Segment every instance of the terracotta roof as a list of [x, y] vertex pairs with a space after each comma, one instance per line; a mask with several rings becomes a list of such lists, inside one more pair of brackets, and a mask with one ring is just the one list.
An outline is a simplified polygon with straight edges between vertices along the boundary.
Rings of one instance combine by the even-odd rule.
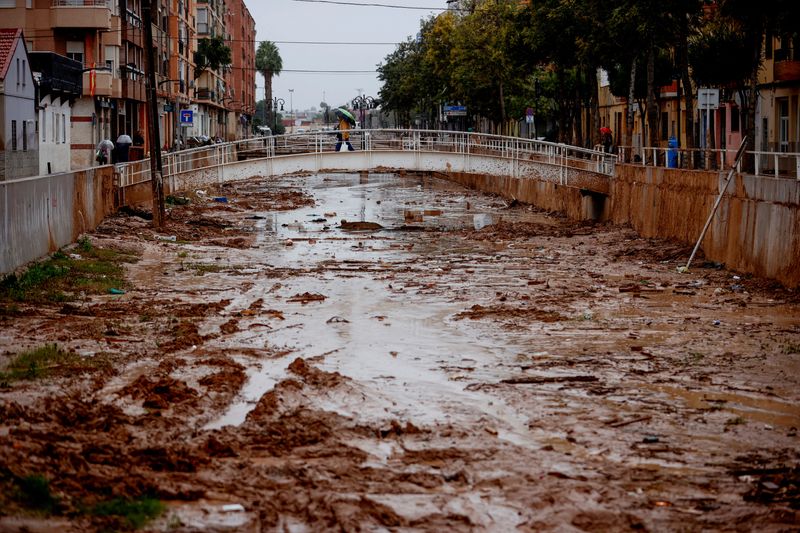
[[22, 33], [22, 30], [18, 28], [0, 28], [0, 79], [5, 79], [9, 67], [17, 44]]

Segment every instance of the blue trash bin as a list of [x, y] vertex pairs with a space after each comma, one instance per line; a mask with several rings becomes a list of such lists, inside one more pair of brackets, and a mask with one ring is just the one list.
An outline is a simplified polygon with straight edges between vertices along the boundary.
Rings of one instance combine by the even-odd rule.
[[674, 136], [669, 138], [668, 142], [667, 165], [670, 168], [678, 168], [678, 141]]

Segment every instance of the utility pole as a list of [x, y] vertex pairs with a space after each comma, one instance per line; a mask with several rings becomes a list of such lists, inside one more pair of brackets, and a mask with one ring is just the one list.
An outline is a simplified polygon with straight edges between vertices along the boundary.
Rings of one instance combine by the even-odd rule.
[[163, 187], [163, 168], [161, 154], [161, 144], [157, 126], [159, 118], [157, 96], [157, 89], [155, 65], [155, 53], [153, 42], [152, 20], [157, 17], [158, 0], [149, 0], [146, 7], [143, 11], [144, 35], [146, 55], [146, 89], [150, 118], [148, 122], [148, 137], [150, 148], [151, 185], [153, 201], [153, 223], [156, 228], [164, 227], [165, 219], [165, 201]]

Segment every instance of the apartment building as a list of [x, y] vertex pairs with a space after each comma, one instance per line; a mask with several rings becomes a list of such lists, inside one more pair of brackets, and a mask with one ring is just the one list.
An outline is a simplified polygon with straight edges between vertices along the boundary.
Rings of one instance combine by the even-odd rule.
[[4, 26], [20, 28], [24, 31], [28, 51], [48, 51], [80, 62], [83, 66], [82, 95], [75, 102], [72, 109], [70, 154], [71, 168], [91, 167], [96, 144], [103, 139], [115, 139], [116, 128], [115, 121], [122, 96], [122, 86], [118, 64], [122, 36], [119, 4], [111, 0], [0, 0], [0, 16]]
[[[195, 79], [194, 96], [194, 124], [187, 133], [191, 135], [204, 135], [214, 138], [226, 138], [227, 114], [224, 105], [225, 99], [228, 95], [226, 81], [224, 75], [224, 67], [216, 70], [207, 69], [198, 74]], [[196, 0], [196, 34], [198, 41], [202, 39], [220, 36], [225, 38], [225, 11], [226, 7], [224, 0]]]
[[225, 99], [225, 104], [228, 110], [227, 125], [227, 140], [245, 137], [252, 131], [252, 119], [255, 113], [256, 98], [255, 93], [255, 52], [256, 48], [255, 41], [256, 33], [255, 22], [243, 0], [227, 0], [226, 19], [227, 41], [232, 53], [232, 64], [226, 75], [228, 94]]

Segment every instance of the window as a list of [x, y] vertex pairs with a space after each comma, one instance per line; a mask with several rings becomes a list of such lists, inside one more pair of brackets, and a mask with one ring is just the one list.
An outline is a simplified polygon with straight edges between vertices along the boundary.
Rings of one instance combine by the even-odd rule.
[[114, 75], [116, 60], [116, 51], [114, 46], [104, 46], [104, 54], [105, 66], [111, 70], [112, 76], [116, 76]]
[[0, 0], [0, 8], [15, 8], [16, 6], [16, 0]]
[[26, 73], [27, 67], [27, 63], [25, 59], [23, 59], [22, 62], [22, 86], [25, 87], [27, 78]]
[[42, 143], [46, 143], [46, 127], [47, 111], [46, 109], [42, 111], [41, 120], [41, 141]]
[[206, 8], [202, 8], [197, 10], [197, 32], [200, 34], [207, 34], [209, 29], [208, 26], [208, 12]]
[[66, 41], [66, 56], [71, 59], [78, 61], [82, 64], [84, 63], [84, 43], [81, 41]]
[[19, 87], [21, 81], [20, 68], [20, 58], [16, 58], [16, 83]]
[[62, 142], [66, 144], [66, 114], [62, 113], [61, 115], [62, 133]]
[[22, 150], [26, 152], [28, 148], [27, 143], [27, 121], [23, 120], [22, 123]]
[[740, 128], [740, 111], [738, 107], [731, 107], [731, 132], [738, 132]]
[[58, 135], [59, 129], [59, 120], [60, 116], [58, 113], [54, 113], [53, 130], [53, 141], [56, 145], [57, 144], [59, 143]]
[[661, 139], [668, 139], [669, 114], [667, 112], [662, 112], [661, 119]]
[[11, 148], [13, 152], [17, 150], [17, 121], [12, 119], [11, 124], [11, 138], [12, 144]]

